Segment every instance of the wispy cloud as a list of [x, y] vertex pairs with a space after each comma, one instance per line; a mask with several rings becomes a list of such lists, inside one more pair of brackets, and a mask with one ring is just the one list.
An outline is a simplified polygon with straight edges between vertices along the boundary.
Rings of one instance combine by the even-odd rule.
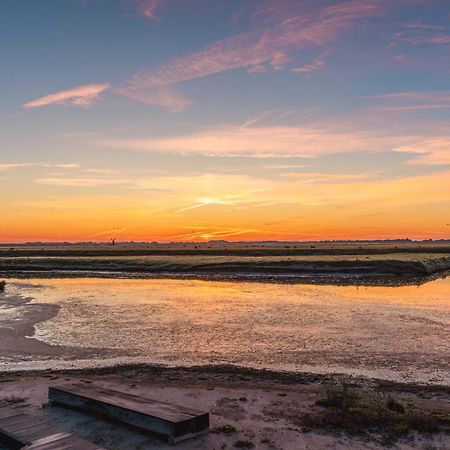
[[202, 197], [197, 200], [194, 204], [177, 210], [176, 212], [184, 212], [204, 207], [211, 206], [236, 206], [240, 204], [248, 204], [254, 202], [254, 194], [259, 193], [267, 189], [260, 189], [258, 190], [253, 190], [230, 195], [220, 196], [216, 196]]
[[126, 4], [130, 6], [135, 7], [140, 15], [146, 18], [154, 21], [158, 20], [156, 13], [159, 8], [163, 6], [166, 2], [166, 0], [121, 0]]
[[205, 197], [198, 199], [196, 203], [192, 205], [177, 210], [177, 212], [184, 212], [195, 209], [207, 206], [222, 205], [234, 205], [235, 203], [232, 198]]
[[115, 228], [111, 229], [95, 233], [89, 236], [91, 238], [97, 238], [107, 236], [116, 236], [128, 231], [128, 228]]
[[110, 83], [102, 83], [100, 84], [93, 84], [75, 87], [70, 89], [57, 92], [37, 99], [29, 102], [21, 106], [24, 108], [35, 108], [52, 105], [77, 106], [86, 108], [90, 106], [101, 97], [99, 96], [110, 87]]
[[335, 184], [340, 183], [355, 183], [367, 180], [378, 178], [377, 174], [372, 172], [368, 173], [343, 174], [337, 173], [319, 173], [308, 172], [304, 173], [292, 172], [281, 173], [280, 176], [285, 177], [289, 177], [297, 179], [301, 183], [318, 183], [322, 184], [331, 183]]
[[408, 139], [401, 137], [371, 134], [351, 129], [339, 129], [325, 124], [323, 125], [298, 127], [292, 126], [243, 126], [224, 125], [190, 134], [174, 137], [125, 140], [112, 140], [100, 142], [101, 145], [128, 150], [150, 152], [161, 152], [185, 155], [224, 156], [283, 157], [315, 157], [328, 154], [361, 151], [370, 152], [385, 149], [387, 145], [393, 146], [409, 143]]
[[[125, 86], [115, 90], [119, 93], [145, 103], [165, 106], [171, 109], [182, 109], [189, 105], [189, 101], [181, 94], [174, 90], [174, 85], [185, 81], [208, 76], [221, 72], [244, 68], [251, 72], [260, 70], [262, 64], [267, 64], [276, 70], [281, 70], [291, 62], [290, 53], [305, 48], [320, 48], [332, 42], [338, 33], [354, 26], [363, 19], [379, 12], [379, 2], [371, 0], [365, 2], [355, 1], [345, 1], [336, 5], [317, 8], [307, 13], [298, 7], [299, 2], [289, 2], [289, 9], [282, 9], [276, 22], [242, 34], [232, 36], [212, 43], [202, 50], [173, 60], [157, 70], [140, 72], [129, 80]], [[317, 61], [316, 66], [321, 64]]]
[[6, 163], [4, 164], [0, 164], [0, 171], [8, 171], [14, 169], [28, 167], [35, 165], [32, 163]]
[[157, 84], [143, 83], [139, 81], [131, 81], [126, 88], [122, 87], [116, 88], [114, 90], [117, 94], [122, 95], [143, 103], [153, 105], [160, 106], [174, 112], [182, 111], [192, 104], [191, 100], [181, 93], [177, 91], [170, 85]]
[[422, 22], [415, 22], [413, 23], [408, 23], [403, 25], [403, 28], [412, 29], [433, 30], [443, 30], [446, 28], [445, 27], [441, 25], [431, 24], [426, 24]]
[[429, 101], [430, 99], [437, 100], [446, 101], [450, 101], [450, 92], [444, 91], [408, 91], [404, 92], [398, 92], [376, 95], [367, 96], [366, 98], [377, 99], [390, 99], [397, 100], [395, 99], [418, 100], [422, 100]]
[[171, 236], [170, 239], [191, 241], [202, 240], [220, 240], [236, 236], [248, 234], [256, 234], [259, 232], [254, 229], [241, 229], [237, 228], [225, 229], [221, 229], [209, 227], [203, 227], [202, 231], [195, 231], [188, 233]]
[[80, 165], [76, 164], [53, 163], [43, 162], [29, 162], [27, 163], [10, 163], [0, 164], [0, 171], [6, 171], [16, 169], [31, 167], [57, 168], [62, 169], [76, 169], [80, 168]]
[[117, 185], [130, 185], [130, 179], [118, 178], [111, 178], [109, 177], [105, 178], [97, 177], [93, 178], [81, 177], [77, 178], [57, 177], [49, 177], [45, 178], [40, 178], [33, 180], [37, 184], [55, 186], [78, 187], [95, 187]]
[[403, 25], [403, 30], [399, 31], [395, 34], [390, 46], [393, 47], [400, 43], [405, 43], [413, 45], [430, 44], [441, 45], [450, 44], [450, 27], [436, 24], [427, 24], [420, 22], [416, 22], [414, 23], [408, 23]]
[[410, 160], [410, 164], [435, 165], [450, 165], [450, 137], [446, 136], [437, 136], [431, 139], [425, 139], [415, 144], [403, 146], [397, 150], [400, 151], [412, 153], [416, 155], [415, 159]]
[[320, 55], [309, 64], [308, 64], [290, 69], [292, 73], [303, 75], [309, 75], [314, 72], [320, 70], [325, 67], [325, 58], [330, 54], [327, 52]]
[[[407, 154], [411, 164], [441, 165], [449, 164], [450, 146], [450, 135], [443, 130], [432, 137], [424, 133], [402, 133], [385, 130], [365, 128], [361, 126], [346, 126], [326, 123], [299, 126], [253, 125], [251, 120], [242, 126], [230, 125], [219, 125], [212, 128], [178, 136], [142, 139], [117, 139], [98, 142], [98, 145], [130, 151], [187, 155], [198, 155], [212, 157], [222, 157], [287, 158], [291, 157], [314, 158], [345, 153], [366, 154], [389, 151]], [[359, 179], [360, 175], [344, 175], [340, 179], [349, 182]], [[288, 169], [283, 175], [301, 177], [305, 175], [289, 175], [289, 165], [274, 166], [281, 170]], [[316, 181], [327, 182], [328, 178], [316, 175]], [[395, 98], [409, 95], [405, 94], [389, 94]], [[271, 116], [268, 114], [262, 114], [260, 120]], [[253, 122], [258, 123], [257, 117]], [[205, 198], [211, 198], [207, 194]]]
[[365, 98], [380, 102], [382, 103], [379, 106], [371, 107], [372, 110], [383, 111], [409, 111], [420, 110], [443, 109], [450, 108], [450, 92], [446, 91], [410, 91], [408, 92], [397, 92], [378, 95], [369, 96]]

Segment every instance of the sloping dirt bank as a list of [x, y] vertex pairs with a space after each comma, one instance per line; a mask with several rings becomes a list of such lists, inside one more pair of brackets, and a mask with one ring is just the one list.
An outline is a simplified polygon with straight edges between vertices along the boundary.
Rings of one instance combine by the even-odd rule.
[[123, 257], [119, 256], [75, 257], [0, 257], [0, 273], [5, 275], [23, 272], [34, 273], [52, 272], [54, 276], [63, 271], [65, 276], [71, 272], [96, 273], [104, 272], [113, 276], [117, 274], [136, 274], [169, 277], [189, 277], [233, 279], [240, 278], [300, 278], [320, 281], [327, 278], [340, 280], [366, 278], [403, 278], [426, 277], [450, 271], [450, 256], [446, 254], [413, 254], [391, 253], [393, 254], [357, 256], [353, 255], [303, 256], [206, 256], [199, 255], [183, 256], [172, 255]]

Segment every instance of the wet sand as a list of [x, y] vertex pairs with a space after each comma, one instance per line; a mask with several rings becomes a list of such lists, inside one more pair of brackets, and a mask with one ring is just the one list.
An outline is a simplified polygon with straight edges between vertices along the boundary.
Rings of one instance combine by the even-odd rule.
[[35, 333], [35, 326], [40, 323], [56, 317], [60, 308], [57, 304], [32, 304], [32, 298], [18, 295], [13, 295], [1, 294], [0, 325], [0, 359], [7, 360], [9, 359], [14, 360], [19, 354], [24, 361], [32, 361], [36, 358], [53, 360], [51, 359], [62, 357], [67, 360], [85, 358], [95, 358], [101, 355], [113, 354], [110, 350], [92, 348], [86, 349], [61, 345], [51, 345], [32, 337]]
[[[125, 357], [132, 351], [126, 349], [53, 344], [36, 339], [35, 330], [55, 320], [62, 311], [62, 304], [50, 300], [50, 291], [46, 290], [47, 301], [34, 301], [31, 295], [1, 294], [0, 354], [3, 360], [17, 361], [18, 354], [31, 368], [38, 359], [44, 368], [47, 360], [52, 370], [15, 370], [0, 374], [0, 402], [53, 421], [63, 429], [96, 443], [108, 450], [148, 450], [170, 448], [163, 440], [67, 409], [41, 406], [47, 402], [47, 386], [74, 382], [91, 383], [173, 403], [204, 409], [211, 412], [211, 429], [231, 425], [237, 430], [229, 434], [211, 432], [207, 435], [184, 442], [175, 447], [185, 450], [204, 450], [233, 449], [239, 441], [252, 444], [254, 449], [269, 450], [295, 450], [350, 449], [354, 450], [394, 448], [401, 450], [423, 449], [446, 450], [450, 449], [450, 434], [443, 432], [432, 434], [422, 434], [412, 431], [388, 444], [380, 434], [351, 435], [346, 432], [305, 426], [301, 419], [303, 415], [317, 412], [316, 401], [323, 397], [326, 387], [346, 383], [364, 392], [380, 394], [385, 400], [391, 396], [403, 404], [413, 404], [422, 411], [450, 415], [450, 389], [449, 385], [392, 382], [371, 377], [352, 376], [335, 373], [311, 373], [276, 370], [262, 370], [224, 365], [189, 367], [168, 367], [150, 364], [119, 365], [115, 367], [55, 370], [55, 361], [62, 360], [65, 366], [78, 365], [82, 361], [91, 366], [103, 360]], [[431, 297], [422, 299], [416, 306], [420, 309], [413, 315], [417, 334], [413, 340], [424, 339], [419, 327], [430, 324], [441, 333], [446, 333], [448, 328], [419, 315], [419, 310], [427, 311], [430, 299], [444, 312], [447, 304], [441, 294], [442, 286], [431, 291]], [[177, 299], [177, 309], [186, 301], [190, 309], [206, 306], [198, 298], [201, 292], [209, 299], [206, 305], [213, 306], [210, 293], [226, 289], [226, 298], [232, 298], [231, 285], [213, 286], [213, 290], [204, 292], [205, 286], [200, 282], [192, 284], [195, 290], [193, 298]], [[307, 294], [329, 305], [332, 298], [326, 295], [328, 287], [316, 292], [309, 286]], [[80, 297], [72, 292], [69, 304], [78, 311], [84, 308]], [[109, 302], [96, 304], [98, 300], [87, 295], [86, 302], [103, 310]], [[361, 294], [354, 291], [349, 299], [354, 310]], [[261, 303], [262, 308], [281, 307], [271, 295], [270, 303]], [[250, 295], [252, 285], [237, 285], [238, 291]], [[445, 345], [436, 355], [439, 364], [446, 358]], [[294, 291], [297, 287], [283, 287], [283, 294], [291, 298]], [[398, 294], [383, 306], [383, 315], [391, 303], [396, 304]], [[29, 286], [30, 292], [42, 289], [34, 280]], [[72, 316], [71, 328], [75, 329], [83, 324]], [[60, 298], [56, 287], [59, 282], [54, 282], [52, 297]], [[380, 353], [388, 367], [396, 363]], [[105, 281], [100, 281], [101, 292], [106, 296]], [[122, 287], [130, 294], [134, 291], [131, 285]], [[402, 313], [398, 316], [403, 322], [410, 319]], [[258, 289], [252, 294], [262, 302]], [[132, 307], [137, 307], [142, 300], [135, 299]], [[403, 300], [402, 308], [413, 301]], [[307, 306], [316, 310], [318, 303]], [[187, 310], [181, 307], [180, 312], [185, 316]], [[349, 363], [355, 356], [348, 354]], [[290, 315], [284, 305], [281, 310]], [[223, 322], [223, 312], [217, 311]], [[191, 302], [194, 297], [201, 303]], [[415, 363], [422, 359], [414, 356]], [[332, 355], [324, 355], [326, 361]], [[229, 319], [231, 308], [226, 312]], [[208, 309], [210, 319], [213, 311]], [[89, 316], [95, 311], [87, 310]], [[121, 298], [122, 292], [115, 292]]]
[[448, 292], [450, 280], [439, 280], [417, 287], [345, 287], [175, 280], [83, 279], [11, 280], [0, 304], [0, 328], [6, 337], [0, 359], [0, 370], [86, 368], [147, 363], [175, 366], [232, 364], [238, 366], [297, 372], [342, 373], [407, 382], [448, 383], [450, 376], [448, 369], [450, 333], [450, 315]]

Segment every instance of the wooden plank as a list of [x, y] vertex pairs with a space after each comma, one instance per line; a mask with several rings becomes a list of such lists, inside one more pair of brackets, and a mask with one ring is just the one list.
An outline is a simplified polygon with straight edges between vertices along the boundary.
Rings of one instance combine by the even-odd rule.
[[53, 439], [39, 441], [34, 443], [26, 448], [26, 450], [102, 450], [102, 449], [93, 444], [87, 442], [70, 434], [62, 433], [56, 436], [52, 436]]
[[8, 430], [7, 426], [3, 426], [3, 422], [7, 425], [12, 419], [20, 419], [26, 416], [20, 411], [11, 407], [8, 406], [0, 408], [0, 442], [5, 445], [12, 450], [21, 449], [27, 442], [21, 440], [13, 433]]
[[32, 447], [46, 444], [54, 442], [59, 440], [65, 438], [72, 436], [70, 433], [63, 432], [59, 432], [51, 435], [48, 435], [42, 438], [35, 440], [31, 446]]
[[12, 432], [18, 430], [27, 426], [28, 425], [32, 425], [41, 424], [42, 421], [33, 417], [23, 414], [20, 415], [9, 417], [5, 419], [0, 420], [0, 427], [7, 429]]
[[59, 431], [56, 427], [50, 424], [46, 423], [42, 423], [41, 425], [37, 425], [20, 431], [20, 437], [29, 442], [33, 442], [38, 439], [40, 439], [46, 436], [51, 435]]
[[0, 408], [0, 441], [12, 450], [26, 449], [47, 450], [102, 450], [101, 448], [91, 443], [85, 441], [67, 432], [63, 432], [53, 425], [36, 417], [28, 415], [9, 407]]
[[175, 422], [179, 422], [190, 419], [198, 415], [204, 414], [204, 412], [182, 406], [170, 404], [147, 398], [143, 398], [139, 396], [110, 389], [102, 388], [94, 386], [74, 385], [62, 386], [64, 387], [49, 388], [49, 392], [58, 390], [73, 394], [77, 396], [105, 403], [112, 404], [124, 409], [128, 409], [145, 414], [157, 416], [169, 421]]
[[147, 398], [139, 397], [135, 395], [114, 390], [98, 387], [94, 385], [84, 386], [76, 384], [49, 388], [49, 396], [50, 404], [54, 403], [79, 409], [85, 412], [97, 414], [148, 431], [168, 437], [170, 443], [174, 443], [208, 431], [209, 427], [209, 413], [203, 412], [182, 406], [174, 405]]
[[23, 413], [18, 410], [8, 407], [4, 407], [0, 409], [0, 419], [1, 419], [13, 416], [21, 415]]
[[11, 424], [18, 423], [20, 423], [27, 419], [27, 416], [23, 414], [17, 414], [15, 415], [11, 415], [11, 416], [0, 419], [0, 426], [3, 427], [7, 427]]

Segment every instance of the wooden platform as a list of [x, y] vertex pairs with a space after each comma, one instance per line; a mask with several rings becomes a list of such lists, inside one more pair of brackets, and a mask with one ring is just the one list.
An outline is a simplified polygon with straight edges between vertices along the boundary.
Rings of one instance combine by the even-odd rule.
[[97, 414], [138, 428], [165, 436], [171, 444], [178, 442], [208, 431], [209, 427], [209, 413], [175, 405], [165, 403], [155, 400], [93, 385], [77, 385], [57, 387], [49, 387], [49, 398], [50, 404], [54, 403], [83, 410], [83, 412]]
[[31, 415], [25, 414], [16, 409], [9, 407], [0, 407], [0, 442], [8, 448], [12, 450], [24, 449], [35, 450], [104, 450], [97, 446], [81, 439], [68, 432], [63, 432], [55, 426], [45, 421]]

